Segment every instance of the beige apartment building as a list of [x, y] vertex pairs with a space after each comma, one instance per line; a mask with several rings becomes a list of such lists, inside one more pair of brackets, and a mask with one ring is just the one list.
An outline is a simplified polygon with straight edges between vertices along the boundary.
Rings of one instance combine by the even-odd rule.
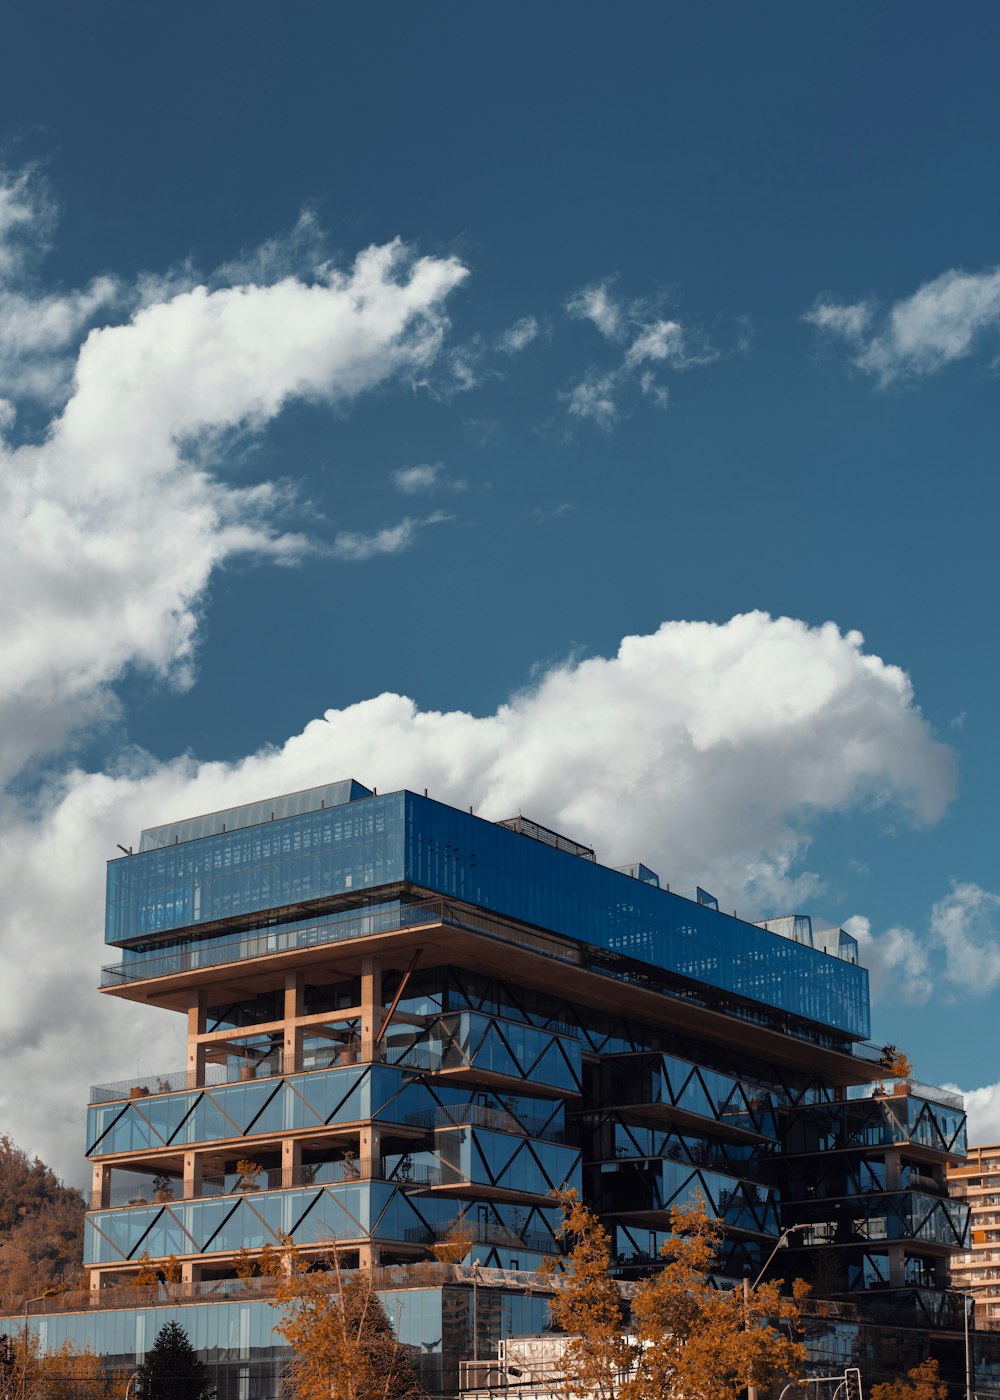
[[951, 1256], [952, 1286], [973, 1295], [977, 1327], [1000, 1329], [1000, 1144], [969, 1146], [967, 1158], [959, 1164], [947, 1168], [949, 1192], [953, 1198], [966, 1202], [970, 1208], [969, 1249]]

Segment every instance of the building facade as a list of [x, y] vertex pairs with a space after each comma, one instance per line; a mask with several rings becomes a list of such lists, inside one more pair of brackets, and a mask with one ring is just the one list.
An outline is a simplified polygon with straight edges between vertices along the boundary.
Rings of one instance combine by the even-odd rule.
[[957, 1254], [952, 1261], [955, 1286], [971, 1296], [974, 1301], [977, 1328], [1000, 1331], [1000, 1144], [969, 1146], [967, 1158], [949, 1167], [948, 1177], [951, 1196], [966, 1205], [971, 1213], [968, 1249]]
[[[375, 1269], [388, 1310], [433, 1392], [453, 1393], [459, 1360], [492, 1355], [502, 1337], [541, 1331], [547, 1307], [535, 1269], [559, 1250], [554, 1191], [574, 1186], [605, 1220], [623, 1281], [656, 1267], [671, 1206], [699, 1192], [726, 1229], [720, 1276], [756, 1276], [786, 1228], [798, 1226], [779, 1272], [809, 1276], [834, 1312], [816, 1313], [810, 1341], [818, 1365], [886, 1366], [876, 1322], [899, 1330], [894, 1358], [929, 1327], [944, 1340], [955, 1331], [948, 1258], [965, 1241], [968, 1207], [948, 1197], [944, 1172], [966, 1152], [963, 1105], [938, 1089], [873, 1082], [881, 1052], [870, 1045], [868, 981], [853, 939], [838, 929], [818, 934], [803, 916], [757, 925], [724, 914], [703, 890], [692, 901], [668, 890], [645, 865], [605, 868], [589, 848], [521, 818], [496, 824], [409, 791], [378, 795], [353, 780], [143, 831], [138, 851], [108, 863], [106, 938], [119, 957], [102, 971], [102, 992], [184, 1017], [187, 1063], [91, 1090], [87, 1135], [94, 1194], [85, 1232], [91, 1296], [40, 1309], [34, 1321], [47, 1345], [86, 1336], [123, 1365], [141, 1356], [161, 1319], [176, 1315], [216, 1372], [222, 1400], [270, 1400], [281, 1359], [265, 1280], [245, 1276], [287, 1238], [318, 1259], [336, 1242], [344, 1266]], [[126, 1289], [149, 1260], [168, 1280], [159, 1290]]]

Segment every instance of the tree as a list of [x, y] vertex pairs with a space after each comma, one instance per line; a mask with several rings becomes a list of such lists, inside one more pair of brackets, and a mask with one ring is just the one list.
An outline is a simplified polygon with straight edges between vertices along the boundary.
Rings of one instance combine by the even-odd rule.
[[43, 1351], [36, 1333], [22, 1331], [9, 1338], [11, 1361], [5, 1369], [8, 1379], [17, 1378], [14, 1393], [26, 1400], [115, 1400], [124, 1391], [125, 1379], [120, 1371], [106, 1372], [100, 1357], [88, 1347], [79, 1349], [69, 1340], [51, 1352]]
[[636, 1284], [632, 1305], [632, 1326], [638, 1346], [635, 1373], [622, 1389], [623, 1400], [662, 1400], [682, 1396], [686, 1400], [730, 1400], [749, 1383], [766, 1392], [778, 1377], [796, 1378], [806, 1357], [806, 1347], [796, 1339], [800, 1303], [808, 1291], [808, 1284], [796, 1279], [791, 1298], [781, 1293], [781, 1280], [760, 1283], [745, 1296], [742, 1288], [719, 1288], [712, 1285], [711, 1274], [723, 1233], [720, 1221], [708, 1218], [700, 1196], [693, 1203], [670, 1212], [671, 1239], [662, 1247], [663, 1269]]
[[85, 1204], [80, 1191], [62, 1186], [52, 1171], [38, 1158], [31, 1159], [5, 1135], [0, 1135], [0, 1307], [16, 1311], [24, 1297], [35, 1296], [67, 1277], [76, 1277], [82, 1266], [83, 1226]]
[[569, 1251], [561, 1262], [545, 1259], [538, 1272], [560, 1280], [549, 1306], [550, 1319], [569, 1336], [563, 1359], [565, 1371], [564, 1391], [568, 1394], [595, 1396], [600, 1400], [614, 1400], [635, 1360], [636, 1349], [626, 1336], [620, 1292], [610, 1273], [610, 1238], [596, 1215], [580, 1201], [575, 1189], [555, 1192], [564, 1216], [558, 1231]]
[[879, 1062], [879, 1066], [890, 1076], [898, 1080], [907, 1080], [913, 1075], [912, 1065], [907, 1055], [895, 1045], [890, 1043], [882, 1046]]
[[433, 1253], [437, 1262], [459, 1264], [466, 1258], [475, 1242], [475, 1231], [472, 1224], [459, 1215], [450, 1224], [443, 1238], [433, 1245]]
[[139, 1370], [143, 1400], [212, 1400], [216, 1388], [209, 1382], [205, 1366], [199, 1359], [183, 1327], [173, 1320], [162, 1327]]
[[344, 1272], [336, 1248], [320, 1270], [311, 1270], [293, 1246], [287, 1246], [287, 1265], [276, 1292], [275, 1305], [283, 1309], [282, 1321], [274, 1329], [287, 1340], [292, 1354], [286, 1373], [287, 1392], [295, 1400], [413, 1400], [423, 1394], [407, 1354], [398, 1341], [376, 1293], [370, 1271]]
[[136, 1259], [139, 1268], [129, 1281], [131, 1287], [154, 1287], [159, 1281], [159, 1273], [151, 1258], [148, 1250], [144, 1250]]
[[947, 1400], [948, 1390], [947, 1384], [940, 1379], [937, 1359], [929, 1357], [908, 1372], [907, 1378], [899, 1378], [893, 1381], [880, 1383], [870, 1389], [870, 1400]]

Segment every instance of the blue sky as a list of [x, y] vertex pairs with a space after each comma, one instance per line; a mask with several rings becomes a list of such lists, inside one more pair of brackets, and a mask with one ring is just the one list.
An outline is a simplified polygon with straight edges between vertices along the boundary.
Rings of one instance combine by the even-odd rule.
[[[131, 1039], [141, 1034], [152, 1074], [177, 1060], [176, 1032], [79, 990], [97, 981], [104, 860], [142, 825], [348, 774], [386, 790], [407, 784], [500, 818], [518, 807], [592, 842], [610, 863], [642, 857], [677, 887], [702, 882], [752, 917], [805, 908], [822, 924], [852, 922], [874, 971], [876, 1038], [905, 1044], [923, 1078], [973, 1089], [974, 1132], [1000, 1133], [1000, 1065], [986, 1056], [1000, 993], [1000, 881], [995, 868], [995, 625], [1000, 261], [995, 8], [975, 4], [943, 23], [939, 7], [456, 5], [95, 7], [37, 4], [9, 17], [0, 69], [0, 532], [6, 681], [0, 684], [3, 946], [10, 960], [9, 1048], [36, 1101], [5, 1106], [11, 1132], [73, 1173], [83, 1079], [50, 1088], [52, 1063], [69, 1059], [97, 1081], [135, 1070]], [[43, 1000], [29, 974], [56, 966]]]

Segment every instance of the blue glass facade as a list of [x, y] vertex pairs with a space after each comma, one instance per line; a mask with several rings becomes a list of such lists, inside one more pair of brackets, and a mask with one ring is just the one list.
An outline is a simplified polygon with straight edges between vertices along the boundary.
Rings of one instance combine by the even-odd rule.
[[865, 1038], [869, 1032], [867, 970], [644, 882], [530, 839], [508, 829], [407, 791], [369, 798], [139, 853], [109, 863], [106, 938], [109, 943], [133, 943], [174, 930], [197, 927], [404, 882], [662, 968], [676, 975]]
[[[378, 796], [349, 781], [148, 830], [138, 853], [109, 863], [106, 941], [122, 949], [122, 963], [104, 970], [104, 990], [187, 1015], [187, 1069], [95, 1088], [86, 1124], [95, 1185], [84, 1250], [96, 1290], [84, 1317], [102, 1352], [131, 1360], [148, 1345], [158, 1309], [100, 1305], [103, 1290], [129, 1283], [143, 1258], [178, 1261], [177, 1314], [204, 1355], [217, 1361], [223, 1400], [272, 1400], [279, 1359], [272, 1309], [235, 1270], [291, 1242], [316, 1263], [334, 1247], [347, 1268], [378, 1268], [404, 1280], [383, 1290], [389, 1312], [435, 1393], [449, 1393], [473, 1334], [485, 1343], [544, 1325], [545, 1298], [512, 1282], [561, 1250], [554, 1192], [572, 1186], [604, 1217], [612, 1242], [614, 1268], [625, 1280], [655, 1267], [673, 1206], [700, 1194], [726, 1227], [719, 1276], [758, 1272], [789, 1223], [808, 1225], [795, 1267], [806, 1274], [826, 1245], [843, 1294], [945, 1295], [948, 1251], [961, 1241], [966, 1222], [927, 1183], [965, 1149], [961, 1108], [913, 1094], [847, 1096], [871, 1070], [851, 1049], [869, 1030], [867, 972], [853, 962], [661, 889], [646, 867], [613, 871], [544, 830], [538, 839], [405, 791]], [[39, 1321], [52, 1339], [75, 1335], [70, 1315]]]

